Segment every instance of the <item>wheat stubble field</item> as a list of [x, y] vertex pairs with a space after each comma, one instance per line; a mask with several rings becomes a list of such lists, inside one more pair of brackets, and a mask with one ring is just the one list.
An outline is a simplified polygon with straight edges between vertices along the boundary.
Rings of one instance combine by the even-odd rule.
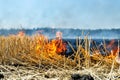
[[[19, 33], [18, 35], [0, 36], [0, 79], [7, 80], [88, 80], [86, 79], [78, 79], [75, 77], [75, 73], [77, 75], [79, 74], [80, 76], [85, 75], [91, 76], [95, 79], [93, 80], [120, 80], [120, 67], [119, 48], [119, 43], [116, 51], [112, 51], [112, 49], [110, 52], [105, 48], [106, 46], [103, 47], [103, 52], [107, 54], [108, 55], [102, 55], [97, 47], [93, 47], [91, 51], [90, 45], [91, 41], [91, 40], [87, 38], [87, 36], [84, 37], [84, 41], [82, 44], [80, 38], [76, 38], [76, 45], [77, 49], [74, 49], [72, 45], [68, 42], [67, 44], [61, 39], [61, 36], [57, 35], [56, 34], [57, 38], [55, 39], [50, 40], [49, 38], [44, 35], [40, 34], [36, 34], [32, 36], [28, 36], [23, 33]], [[66, 45], [68, 45], [70, 46], [73, 51], [73, 54], [68, 56], [65, 56], [65, 53], [67, 49]], [[92, 55], [91, 53], [92, 51]]]

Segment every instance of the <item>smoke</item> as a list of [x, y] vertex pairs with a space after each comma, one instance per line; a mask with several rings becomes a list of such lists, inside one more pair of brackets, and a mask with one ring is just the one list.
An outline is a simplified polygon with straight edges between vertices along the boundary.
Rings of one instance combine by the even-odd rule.
[[51, 40], [51, 38], [55, 38], [56, 36], [56, 32], [58, 32], [58, 31], [62, 32], [62, 35], [64, 39], [76, 39], [77, 37], [84, 38], [86, 35], [88, 38], [97, 39], [120, 39], [120, 34], [119, 36], [120, 32], [120, 29], [103, 29], [91, 30], [87, 29], [89, 30], [74, 29], [70, 28], [72, 29], [62, 29], [58, 28], [60, 29], [56, 28], [40, 28], [36, 29], [12, 29], [8, 30], [4, 29], [0, 29], [0, 35], [5, 35], [16, 34], [20, 31], [23, 30], [26, 34], [27, 35], [33, 35], [37, 33], [42, 34], [49, 37]]

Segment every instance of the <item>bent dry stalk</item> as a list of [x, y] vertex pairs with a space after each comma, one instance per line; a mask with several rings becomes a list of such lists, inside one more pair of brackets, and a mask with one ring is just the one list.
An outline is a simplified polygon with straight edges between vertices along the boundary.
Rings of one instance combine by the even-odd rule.
[[[79, 38], [76, 42], [77, 50], [74, 49], [72, 45], [71, 45], [69, 41], [66, 45], [70, 45], [74, 53], [71, 56], [65, 57], [65, 54], [61, 54], [63, 50], [64, 53], [65, 51], [65, 47], [61, 38], [58, 38], [59, 36], [59, 35], [57, 35], [57, 39], [51, 40], [50, 40], [45, 36], [41, 34], [37, 34], [33, 36], [29, 36], [25, 35], [21, 34], [23, 35], [14, 35], [4, 36], [0, 36], [0, 64], [8, 64], [12, 65], [15, 64], [19, 64], [27, 66], [37, 65], [42, 66], [42, 65], [47, 66], [51, 66], [55, 68], [70, 69], [77, 69], [79, 70], [84, 69], [89, 69], [95, 72], [97, 72], [102, 71], [107, 73], [105, 74], [99, 75], [98, 73], [90, 73], [98, 77], [95, 78], [99, 78], [103, 75], [103, 76], [107, 76], [105, 75], [110, 72], [111, 68], [111, 65], [115, 65], [114, 66], [114, 68], [112, 68], [112, 72], [118, 70], [119, 65], [116, 61], [114, 64], [112, 64], [113, 60], [115, 60], [116, 56], [114, 54], [113, 56], [111, 51], [108, 56], [102, 56], [99, 49], [97, 45], [95, 43], [95, 50], [93, 47], [92, 52], [90, 47], [91, 41], [91, 39], [88, 39], [87, 35], [82, 43], [81, 38]], [[105, 54], [107, 52], [106, 45], [104, 45], [105, 51], [104, 50]], [[119, 46], [118, 48], [118, 53], [119, 51]], [[60, 50], [59, 52], [55, 50]], [[60, 34], [60, 36], [61, 37], [62, 35]], [[92, 54], [92, 55], [90, 54], [91, 52]], [[73, 56], [73, 58], [70, 57]], [[90, 74], [89, 70], [87, 70], [89, 72]], [[61, 47], [56, 47], [59, 46]], [[60, 40], [60, 44], [59, 42]], [[116, 71], [115, 73], [117, 73]], [[97, 64], [99, 65], [96, 65]]]

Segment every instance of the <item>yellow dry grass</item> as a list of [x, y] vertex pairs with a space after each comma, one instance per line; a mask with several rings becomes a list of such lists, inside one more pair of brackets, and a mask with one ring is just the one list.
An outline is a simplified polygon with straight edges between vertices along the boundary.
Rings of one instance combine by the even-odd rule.
[[[50, 46], [49, 47], [50, 42], [48, 38], [41, 34], [37, 34], [33, 36], [25, 36], [27, 35], [21, 36], [12, 35], [8, 36], [0, 36], [0, 64], [5, 65], [10, 65], [19, 64], [25, 66], [45, 66], [52, 67], [56, 69], [73, 70], [84, 70], [94, 76], [95, 79], [96, 77], [96, 80], [108, 79], [110, 78], [115, 80], [113, 76], [114, 76], [113, 73], [114, 71], [114, 74], [120, 75], [119, 69], [119, 65], [120, 64], [116, 63], [115, 58], [111, 58], [107, 56], [108, 57], [103, 57], [103, 56], [97, 53], [94, 53], [91, 57], [90, 52], [89, 40], [86, 36], [84, 40], [85, 42], [85, 47], [84, 49], [81, 43], [80, 45], [80, 39], [77, 39], [76, 43], [77, 47], [77, 51], [76, 52], [70, 43], [68, 43], [71, 47], [74, 52], [73, 55], [74, 55], [74, 59], [71, 58], [71, 56], [67, 57], [66, 57], [62, 55], [58, 55], [54, 50], [54, 45]], [[93, 73], [89, 72], [92, 70]], [[82, 56], [82, 57], [80, 56], [81, 54]], [[51, 50], [53, 51], [50, 51]]]

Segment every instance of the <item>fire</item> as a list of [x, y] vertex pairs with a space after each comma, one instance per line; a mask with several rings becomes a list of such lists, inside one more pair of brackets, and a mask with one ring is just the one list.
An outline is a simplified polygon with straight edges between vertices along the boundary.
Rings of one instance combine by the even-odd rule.
[[107, 57], [111, 57], [113, 59], [117, 56], [118, 56], [119, 51], [120, 53], [119, 49], [120, 51], [119, 46], [118, 48], [115, 44], [114, 46], [115, 42], [115, 40], [111, 40], [109, 44], [108, 43], [107, 48], [111, 49], [110, 55]]
[[62, 34], [59, 30], [57, 33], [56, 31], [56, 39], [55, 39], [51, 41], [54, 45], [55, 43], [56, 49], [56, 51], [54, 51], [58, 54], [64, 54], [66, 52], [67, 48], [66, 49], [66, 44], [67, 43], [63, 42], [62, 38]]
[[35, 37], [36, 39], [35, 38], [36, 42], [36, 48], [35, 46], [36, 53], [40, 54], [41, 52], [45, 52], [47, 48], [46, 47], [47, 43], [48, 45], [48, 41], [47, 37], [41, 34], [39, 34]]
[[48, 49], [48, 52], [53, 53], [57, 52], [56, 51], [56, 48], [55, 41], [53, 40], [47, 45]]
[[[56, 38], [50, 41], [45, 44], [44, 45], [46, 54], [47, 53], [49, 54], [47, 55], [60, 54], [64, 54], [66, 52], [67, 48], [66, 49], [66, 44], [67, 43], [63, 42], [62, 37], [62, 33], [60, 32], [56, 32]], [[37, 53], [40, 53], [41, 50], [40, 49], [44, 46], [41, 46], [42, 41], [41, 43], [40, 39], [37, 43], [36, 49]], [[40, 37], [43, 38], [45, 37]]]
[[[34, 39], [36, 44], [35, 46], [35, 50], [36, 54], [41, 54], [45, 56], [45, 57], [49, 57], [52, 58], [53, 56], [56, 57], [59, 55], [64, 55], [67, 50], [67, 44], [63, 41], [62, 36], [62, 32], [58, 31], [57, 33], [56, 31], [56, 38], [51, 40], [48, 40], [48, 38], [42, 34], [41, 35], [41, 31], [35, 38], [37, 39]], [[107, 61], [111, 60], [116, 59], [116, 62], [119, 63], [120, 63], [120, 51], [119, 47], [115, 46], [114, 43], [115, 45], [115, 40], [111, 40], [109, 44], [106, 46], [101, 46], [104, 48], [102, 48], [102, 52], [107, 53], [105, 54], [110, 54], [108, 55], [107, 55], [103, 58]], [[100, 51], [101, 49], [98, 47], [97, 47], [96, 43], [94, 43], [92, 44], [96, 46], [94, 47], [93, 48], [93, 53], [96, 53], [91, 56], [94, 57], [96, 60], [97, 58], [95, 57], [99, 57], [98, 58], [102, 56]], [[21, 36], [20, 37], [25, 35], [26, 34], [22, 31], [20, 31], [17, 35], [17, 36]]]
[[[91, 56], [94, 60], [98, 60], [100, 56], [104, 58], [104, 60], [108, 63], [113, 61], [111, 60], [116, 60], [117, 63], [120, 64], [120, 50], [119, 45], [117, 45], [119, 46], [115, 45], [115, 40], [111, 40], [108, 45], [107, 43], [107, 46], [103, 45], [103, 44], [98, 47], [98, 51], [99, 50], [97, 53], [96, 49], [92, 51], [94, 52], [92, 56]], [[96, 46], [95, 43], [94, 46]], [[118, 44], [119, 44], [119, 43], [118, 42]], [[100, 54], [97, 54], [98, 53]]]
[[67, 50], [66, 45], [63, 41], [62, 39], [55, 39], [51, 41], [50, 44], [52, 44], [52, 45], [54, 49], [55, 53], [60, 54], [64, 54], [66, 51]]

